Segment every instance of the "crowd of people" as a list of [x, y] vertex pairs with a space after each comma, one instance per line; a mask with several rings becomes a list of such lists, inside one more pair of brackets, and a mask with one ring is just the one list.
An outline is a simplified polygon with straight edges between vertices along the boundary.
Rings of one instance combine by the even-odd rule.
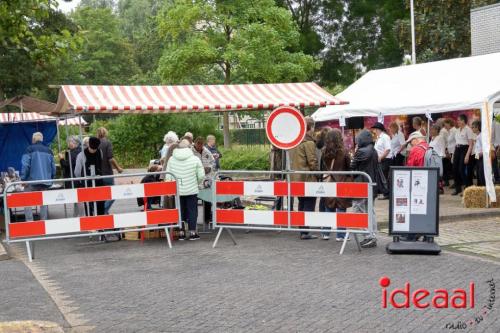
[[[342, 131], [326, 127], [316, 132], [314, 120], [306, 116], [307, 130], [305, 138], [298, 146], [290, 151], [290, 164], [293, 171], [361, 171], [367, 173], [376, 184], [373, 193], [373, 201], [379, 196], [381, 200], [388, 199], [390, 194], [389, 171], [391, 166], [442, 166], [443, 172], [438, 186], [442, 194], [446, 185], [453, 189], [452, 195], [458, 195], [476, 179], [479, 186], [485, 186], [485, 181], [480, 120], [474, 120], [469, 128], [467, 116], [461, 113], [456, 123], [452, 118], [441, 118], [434, 122], [427, 133], [425, 123], [419, 116], [412, 119], [412, 129], [406, 140], [402, 124], [393, 121], [386, 129], [383, 123], [377, 122], [369, 129], [360, 130], [355, 137], [355, 148], [352, 152], [346, 148]], [[172, 175], [178, 180], [181, 216], [188, 229], [179, 231], [179, 239], [198, 240], [199, 236], [196, 230], [198, 215], [198, 193], [207, 181], [208, 186], [213, 175], [220, 167], [221, 154], [217, 148], [215, 136], [195, 137], [189, 131], [180, 138], [173, 130], [164, 135], [164, 144], [159, 153], [160, 158], [149, 166], [148, 172], [168, 171], [165, 178], [155, 174], [146, 176], [142, 179], [143, 183], [170, 179]], [[101, 127], [94, 136], [85, 137], [81, 143], [79, 137], [73, 135], [67, 139], [68, 150], [58, 155], [64, 178], [95, 176], [111, 176], [96, 180], [68, 181], [63, 185], [67, 188], [109, 186], [114, 184], [113, 169], [122, 174], [123, 169], [113, 156], [113, 144], [108, 140], [108, 131]], [[43, 134], [38, 132], [33, 134], [32, 141], [22, 158], [22, 168], [20, 177], [21, 181], [36, 181], [54, 179], [56, 175], [55, 160], [51, 150], [43, 144]], [[315, 211], [318, 205], [320, 212], [345, 212], [348, 208], [355, 212], [368, 212], [367, 200], [360, 200], [340, 198], [321, 198], [317, 204], [317, 197], [298, 197], [298, 211]], [[108, 215], [114, 202], [110, 200], [79, 205], [75, 203], [74, 216], [89, 215]], [[366, 181], [360, 176], [354, 178], [344, 175], [316, 175], [296, 173], [292, 175], [292, 181], [314, 182], [318, 181], [329, 182]], [[155, 203], [167, 208], [175, 208], [173, 197], [138, 199], [138, 204], [150, 210]], [[53, 185], [51, 181], [26, 186], [25, 191], [44, 191]], [[495, 124], [493, 143], [496, 150], [495, 161], [500, 149], [500, 126]], [[376, 247], [377, 241], [374, 233], [362, 240], [361, 247]], [[304, 240], [318, 238], [305, 230], [300, 233], [300, 238]], [[31, 207], [25, 207], [26, 221], [33, 220], [33, 211]], [[204, 202], [204, 214], [210, 220], [211, 204]], [[41, 206], [40, 219], [47, 219], [47, 206]], [[327, 241], [330, 237], [330, 231], [325, 229], [321, 234], [321, 238]], [[341, 230], [336, 235], [336, 241], [343, 241], [346, 236]], [[493, 162], [495, 180], [499, 179], [498, 164]], [[284, 164], [281, 160], [280, 165], [273, 163], [275, 170], [284, 170]], [[7, 176], [15, 178], [15, 173], [10, 170]]]
[[[307, 133], [302, 143], [291, 151], [290, 155], [292, 170], [309, 171], [361, 171], [367, 173], [376, 184], [373, 193], [375, 198], [379, 196], [381, 200], [388, 199], [390, 192], [389, 171], [391, 166], [438, 167], [442, 169], [442, 175], [438, 184], [440, 193], [444, 195], [444, 186], [450, 186], [453, 190], [452, 195], [460, 195], [464, 188], [472, 185], [475, 177], [478, 186], [485, 186], [485, 177], [483, 167], [483, 154], [481, 142], [481, 122], [475, 119], [469, 128], [466, 114], [461, 114], [456, 124], [452, 118], [441, 118], [433, 123], [428, 134], [423, 120], [419, 117], [412, 118], [412, 129], [406, 140], [401, 123], [391, 122], [387, 130], [383, 123], [377, 122], [369, 129], [360, 130], [355, 137], [355, 151], [347, 151], [340, 129], [323, 128], [315, 132], [313, 118], [306, 117]], [[319, 212], [345, 212], [347, 208], [352, 208], [353, 212], [367, 212], [367, 201], [335, 198], [321, 198], [318, 205]], [[292, 175], [292, 181], [331, 181], [336, 182], [347, 181], [350, 177], [325, 175], [319, 179], [309, 175]], [[299, 197], [298, 211], [316, 211], [316, 197]], [[500, 125], [495, 123], [493, 143], [496, 150], [493, 154], [496, 162], [500, 147]], [[376, 238], [374, 233], [361, 240], [361, 247], [376, 247]], [[318, 237], [302, 231], [301, 239], [313, 239]], [[494, 178], [498, 181], [498, 163], [493, 163]], [[321, 232], [321, 238], [327, 241], [330, 237], [329, 231]], [[336, 235], [336, 241], [343, 241], [346, 235], [341, 232]], [[374, 225], [376, 231], [376, 221]]]

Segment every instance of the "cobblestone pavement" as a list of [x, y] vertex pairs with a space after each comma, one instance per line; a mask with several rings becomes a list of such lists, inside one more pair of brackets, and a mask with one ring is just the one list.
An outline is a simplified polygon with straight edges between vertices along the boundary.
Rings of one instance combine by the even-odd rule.
[[[239, 232], [235, 234], [239, 244], [235, 247], [224, 233], [217, 249], [211, 249], [214, 234], [205, 235], [197, 242], [175, 242], [173, 250], [169, 250], [165, 240], [127, 241], [105, 244], [97, 244], [86, 239], [78, 239], [38, 242], [36, 264], [44, 269], [47, 278], [59, 286], [59, 292], [66, 300], [75, 303], [74, 314], [80, 316], [96, 332], [431, 332], [449, 331], [444, 328], [448, 322], [467, 322], [480, 313], [490, 294], [486, 281], [492, 278], [500, 282], [500, 264], [446, 252], [439, 256], [388, 256], [383, 247], [389, 238], [381, 237], [379, 247], [358, 252], [351, 240], [343, 256], [339, 256], [340, 243], [319, 240], [299, 241], [296, 233], [258, 232], [245, 233]], [[467, 288], [470, 281], [476, 282], [476, 306], [473, 310], [431, 309], [382, 309], [379, 279], [383, 276], [391, 277], [392, 282], [390, 288], [402, 288], [407, 280], [411, 283], [412, 289]], [[468, 332], [500, 332], [499, 306], [495, 304], [493, 310], [488, 311], [481, 323], [469, 325]], [[1, 314], [11, 301], [23, 304], [32, 302], [30, 296], [7, 288], [2, 296], [9, 301], [0, 308]], [[15, 256], [25, 255], [20, 245], [14, 245], [20, 249]], [[2, 318], [12, 320], [12, 311]], [[5, 271], [4, 263], [0, 262], [0, 271]]]
[[440, 225], [440, 236], [438, 239], [438, 243], [448, 249], [469, 253], [486, 256], [500, 260], [500, 217], [494, 217], [454, 223], [449, 223]]
[[64, 318], [48, 294], [33, 276], [30, 270], [19, 260], [6, 260], [0, 262], [0, 322], [6, 321], [29, 320], [34, 320], [51, 321], [57, 323], [62, 326], [69, 327]]

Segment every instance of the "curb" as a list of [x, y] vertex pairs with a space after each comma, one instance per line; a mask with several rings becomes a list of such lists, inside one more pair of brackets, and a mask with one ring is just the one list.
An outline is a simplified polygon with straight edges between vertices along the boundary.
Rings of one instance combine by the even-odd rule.
[[10, 258], [10, 257], [5, 249], [5, 248], [2, 242], [0, 240], [0, 261], [5, 260], [11, 259]]
[[[439, 223], [448, 223], [464, 221], [475, 219], [485, 218], [500, 217], [500, 211], [486, 211], [481, 212], [474, 212], [467, 214], [457, 215], [453, 215], [441, 216], [439, 219]], [[382, 221], [377, 221], [378, 226], [388, 228], [389, 221], [385, 219]]]

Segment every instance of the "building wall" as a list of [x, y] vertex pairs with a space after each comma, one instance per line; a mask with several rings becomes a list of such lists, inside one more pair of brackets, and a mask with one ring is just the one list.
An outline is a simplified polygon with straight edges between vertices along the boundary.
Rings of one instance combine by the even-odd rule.
[[500, 3], [471, 10], [471, 50], [473, 56], [478, 55], [500, 52]]

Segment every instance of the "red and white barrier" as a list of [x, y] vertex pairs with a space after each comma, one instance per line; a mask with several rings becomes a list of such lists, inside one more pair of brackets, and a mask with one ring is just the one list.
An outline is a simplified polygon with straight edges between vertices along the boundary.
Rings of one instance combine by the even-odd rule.
[[169, 195], [174, 195], [177, 193], [175, 180], [174, 181], [164, 182], [108, 186], [104, 186], [91, 188], [84, 188], [30, 192], [11, 193], [7, 194], [7, 208], [15, 208], [31, 206], [51, 205], [77, 203], [112, 200], [128, 199]]
[[[366, 173], [358, 172], [318, 172], [333, 175], [347, 175], [364, 177], [367, 182], [300, 182], [274, 181], [217, 181], [217, 174], [214, 178], [214, 196], [232, 195], [253, 197], [264, 196], [287, 197], [287, 210], [271, 211], [254, 210], [220, 209], [213, 207], [213, 225], [220, 228], [213, 245], [215, 247], [223, 230], [227, 229], [235, 245], [235, 240], [230, 229], [235, 228], [270, 230], [307, 231], [318, 231], [325, 232], [325, 228], [332, 232], [346, 232], [348, 236], [353, 234], [359, 249], [361, 248], [356, 234], [367, 234], [372, 232], [371, 222], [373, 219], [371, 206], [372, 188], [371, 179]], [[292, 211], [290, 206], [292, 197], [338, 198], [349, 199], [368, 199], [368, 213], [342, 212], [344, 213]], [[346, 237], [339, 252], [342, 254], [346, 245]], [[240, 171], [226, 171], [223, 173], [243, 173]], [[300, 174], [300, 171], [290, 171], [289, 173]], [[245, 173], [251, 173], [254, 171], [246, 171]]]
[[[327, 197], [350, 198], [364, 198], [368, 197], [368, 183], [342, 182], [335, 183], [333, 182], [290, 182], [290, 196]], [[287, 182], [281, 181], [276, 182], [264, 181], [218, 181], [216, 185], [216, 195], [235, 195], [258, 196], [288, 196], [288, 186]]]
[[[328, 227], [334, 229], [340, 228], [353, 229], [367, 229], [369, 224], [369, 216], [365, 213], [336, 213], [314, 212], [295, 212], [290, 212], [291, 221], [289, 226], [296, 227]], [[268, 211], [246, 210], [222, 210], [218, 209], [216, 212], [216, 218], [217, 224], [254, 225], [263, 225], [288, 227], [288, 211]]]
[[120, 228], [143, 227], [160, 224], [175, 225], [179, 223], [179, 214], [177, 209], [166, 209], [162, 210], [158, 210], [110, 215], [71, 218], [24, 222], [14, 223], [10, 225], [10, 238], [28, 237], [32, 237], [85, 232], [100, 230], [107, 230]]
[[[126, 228], [137, 231], [156, 229], [165, 229], [168, 243], [171, 248], [171, 243], [168, 228], [181, 226], [179, 206], [179, 199], [176, 181], [163, 182], [136, 184], [131, 184], [85, 188], [23, 192], [4, 193], [4, 203], [5, 217], [7, 229], [6, 238], [8, 242], [26, 242], [29, 259], [31, 262], [33, 249], [30, 243], [37, 240], [78, 237], [116, 233], [116, 229]], [[147, 210], [142, 212], [136, 212], [107, 215], [89, 216], [70, 218], [10, 223], [10, 209], [24, 207], [45, 206], [113, 200], [132, 199], [172, 195], [176, 197], [176, 209]], [[89, 178], [84, 177], [72, 180], [73, 181], [83, 180], [88, 182]], [[143, 176], [148, 174], [144, 173], [124, 176]], [[37, 184], [45, 181], [27, 183], [31, 184]], [[70, 179], [64, 179], [58, 181], [71, 181]], [[167, 174], [167, 172], [161, 172], [156, 174]], [[18, 183], [11, 183], [12, 187]]]

